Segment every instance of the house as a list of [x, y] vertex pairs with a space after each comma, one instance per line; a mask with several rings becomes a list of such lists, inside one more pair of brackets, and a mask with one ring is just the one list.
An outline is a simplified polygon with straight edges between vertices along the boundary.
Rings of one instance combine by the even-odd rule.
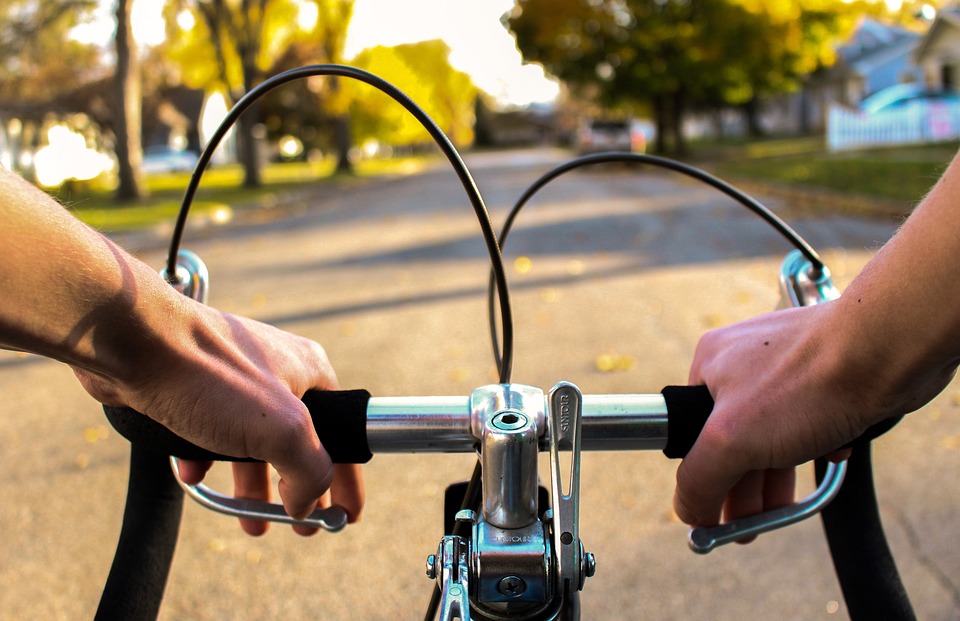
[[864, 18], [847, 42], [837, 48], [837, 61], [835, 65], [811, 76], [804, 91], [804, 124], [807, 130], [822, 132], [829, 107], [836, 104], [855, 107], [866, 97], [883, 89], [901, 83], [921, 82], [924, 78], [922, 69], [914, 60], [914, 54], [920, 43], [921, 35], [902, 28], [886, 25], [869, 18]]
[[[831, 149], [863, 148], [867, 146], [913, 144], [960, 139], [960, 7], [955, 3], [941, 9], [924, 35], [917, 39], [909, 58], [920, 75], [899, 75], [897, 92], [890, 90], [879, 96], [889, 100], [878, 107], [863, 105], [858, 108], [831, 104], [828, 113], [827, 142]], [[896, 97], [888, 98], [887, 94], [892, 92]]]
[[[863, 18], [849, 38], [836, 49], [836, 64], [807, 76], [800, 91], [767, 99], [761, 105], [760, 125], [769, 135], [825, 133], [830, 109], [837, 107], [855, 108], [865, 97], [891, 86], [903, 83], [922, 83], [925, 74], [914, 58], [914, 54], [921, 41], [921, 35], [906, 29], [885, 24], [870, 18]], [[689, 135], [708, 135], [719, 131], [714, 127], [722, 124], [721, 134], [736, 135], [746, 132], [742, 117], [729, 111], [725, 111], [711, 120], [702, 115], [690, 124]], [[960, 46], [956, 51], [960, 59]]]
[[930, 28], [920, 41], [914, 52], [914, 61], [921, 68], [923, 82], [929, 90], [960, 91], [960, 7], [955, 4], [940, 10]]

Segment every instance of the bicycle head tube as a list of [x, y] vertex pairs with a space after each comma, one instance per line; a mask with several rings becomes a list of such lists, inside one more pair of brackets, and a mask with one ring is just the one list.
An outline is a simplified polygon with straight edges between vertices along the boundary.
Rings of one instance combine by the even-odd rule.
[[[579, 472], [582, 395], [575, 385], [561, 382], [547, 396], [539, 389], [528, 386], [501, 384], [478, 388], [471, 394], [471, 428], [479, 443], [483, 477], [481, 512], [465, 510], [457, 514], [457, 521], [468, 523], [470, 536], [448, 535], [442, 538], [436, 554], [427, 558], [427, 576], [437, 580], [441, 592], [440, 621], [501, 618], [506, 611], [523, 613], [523, 618], [546, 620], [555, 618], [565, 599], [582, 589], [586, 577], [594, 574], [595, 562], [592, 555], [584, 553], [579, 536]], [[552, 509], [538, 508], [538, 451], [541, 436], [547, 438], [551, 455]], [[560, 450], [571, 451], [570, 472], [564, 489], [559, 457]]]

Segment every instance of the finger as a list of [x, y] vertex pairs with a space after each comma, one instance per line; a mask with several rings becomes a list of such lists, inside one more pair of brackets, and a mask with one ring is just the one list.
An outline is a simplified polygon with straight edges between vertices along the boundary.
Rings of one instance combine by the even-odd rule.
[[206, 474], [213, 465], [213, 461], [204, 461], [178, 460], [178, 471], [180, 479], [188, 485], [197, 485], [202, 482]]
[[740, 518], [757, 514], [763, 511], [763, 494], [765, 473], [761, 471], [754, 471], [748, 473], [735, 484], [729, 491], [723, 510], [723, 518], [726, 523]]
[[843, 448], [831, 452], [825, 455], [825, 459], [833, 463], [839, 463], [845, 461], [849, 459], [852, 453], [852, 448]]
[[[343, 508], [347, 513], [349, 523], [356, 523], [360, 518], [365, 500], [365, 493], [362, 475], [362, 469], [360, 465], [346, 464], [334, 464], [334, 480], [329, 490], [321, 496], [318, 502], [318, 507], [327, 508], [334, 505]], [[293, 527], [295, 532], [304, 536], [310, 536], [316, 533], [317, 529], [297, 525]]]
[[795, 502], [796, 492], [796, 468], [783, 468], [767, 470], [765, 474], [763, 496], [763, 511], [768, 511], [787, 506]]
[[729, 491], [737, 481], [738, 475], [734, 472], [717, 467], [710, 468], [718, 462], [707, 457], [701, 458], [693, 449], [679, 466], [677, 472], [677, 484], [674, 499], [674, 509], [680, 519], [689, 525], [710, 527], [719, 524], [722, 509]]
[[284, 464], [273, 462], [281, 478], [278, 487], [282, 502], [287, 513], [296, 519], [303, 519], [309, 515], [317, 505], [319, 499], [329, 488], [333, 478], [333, 466], [328, 454], [317, 442], [317, 449], [309, 455], [288, 466]]
[[355, 523], [360, 520], [365, 500], [365, 489], [361, 466], [352, 464], [335, 464], [334, 469], [334, 481], [331, 487], [331, 503], [345, 509], [348, 515], [349, 523]]
[[[266, 463], [232, 463], [234, 482], [234, 497], [242, 499], [267, 502], [270, 500], [270, 477], [269, 468]], [[241, 527], [248, 535], [259, 536], [267, 532], [270, 522], [246, 519], [239, 519]]]
[[[306, 536], [312, 536], [316, 534], [319, 529], [312, 527], [301, 525], [293, 525], [292, 528], [297, 535]], [[331, 507], [331, 495], [329, 490], [322, 495], [320, 497], [317, 502], [316, 507], [321, 509], [325, 509]]]
[[278, 489], [285, 512], [295, 519], [304, 519], [316, 508], [318, 499], [329, 487], [333, 478], [333, 466], [330, 458], [320, 442], [306, 407], [300, 400], [292, 397], [283, 405], [290, 410], [255, 419], [258, 424], [264, 420], [262, 432], [254, 434], [256, 443], [249, 448], [249, 454], [273, 465], [280, 477]]

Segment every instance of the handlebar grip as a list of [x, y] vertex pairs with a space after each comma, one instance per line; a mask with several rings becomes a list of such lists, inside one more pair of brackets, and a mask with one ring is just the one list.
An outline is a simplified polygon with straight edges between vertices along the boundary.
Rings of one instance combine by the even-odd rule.
[[714, 401], [707, 387], [701, 386], [667, 386], [661, 392], [664, 398], [668, 415], [668, 440], [662, 452], [669, 458], [683, 458], [693, 446], [711, 413], [714, 406]]
[[[366, 414], [370, 393], [364, 390], [326, 391], [313, 390], [306, 393], [302, 399], [309, 411], [319, 438], [334, 463], [365, 463], [372, 458], [366, 435]], [[104, 406], [104, 411], [108, 420], [121, 435], [131, 442], [158, 453], [194, 461], [257, 461], [251, 458], [241, 458], [222, 455], [207, 450], [184, 439], [152, 419], [130, 408], [122, 407]]]

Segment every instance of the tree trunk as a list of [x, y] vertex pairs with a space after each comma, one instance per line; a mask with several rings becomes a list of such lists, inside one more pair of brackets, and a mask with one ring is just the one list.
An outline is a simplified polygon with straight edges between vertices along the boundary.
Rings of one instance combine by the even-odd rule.
[[765, 133], [761, 125], [759, 115], [759, 101], [755, 98], [753, 98], [745, 103], [742, 108], [747, 128], [748, 135], [752, 138], [762, 137]]
[[[244, 188], [258, 188], [262, 185], [261, 170], [261, 160], [259, 150], [259, 141], [256, 134], [259, 126], [259, 108], [255, 103], [243, 113], [239, 120], [238, 144], [240, 160], [244, 170]], [[257, 72], [254, 53], [249, 47], [244, 50], [243, 71], [244, 90], [247, 94], [256, 86]]]
[[811, 109], [812, 102], [810, 101], [809, 88], [809, 84], [804, 82], [799, 92], [799, 127], [801, 135], [808, 135], [812, 134]]
[[665, 98], [661, 95], [656, 95], [653, 100], [653, 104], [656, 127], [655, 153], [661, 155], [668, 153], [668, 124], [667, 122], [668, 108], [665, 104]]
[[336, 169], [336, 174], [353, 174], [353, 167], [350, 157], [350, 151], [352, 147], [352, 141], [350, 123], [350, 117], [347, 115], [338, 115], [332, 120], [334, 137], [336, 147], [338, 154], [338, 159]]
[[117, 26], [115, 45], [117, 57], [114, 85], [118, 103], [119, 113], [115, 119], [116, 153], [118, 161], [118, 184], [116, 200], [121, 201], [140, 200], [146, 196], [146, 189], [142, 177], [142, 161], [143, 157], [141, 131], [141, 113], [142, 99], [140, 65], [136, 44], [132, 34], [130, 13], [132, 0], [117, 0]]
[[240, 118], [238, 122], [238, 147], [240, 162], [244, 171], [244, 178], [243, 185], [247, 188], [258, 188], [262, 185], [260, 156], [259, 149], [259, 142], [256, 135], [258, 126], [257, 108], [254, 104]]
[[[354, 170], [349, 156], [353, 145], [349, 113], [341, 112], [333, 114], [331, 121], [334, 145], [338, 154], [337, 164], [335, 174], [353, 174]], [[339, 77], [333, 76], [330, 82], [330, 91], [334, 96], [339, 92], [341, 85]]]
[[684, 156], [688, 154], [688, 147], [683, 128], [683, 123], [686, 106], [685, 92], [682, 87], [674, 93], [672, 110], [673, 114], [672, 119], [674, 139], [675, 141], [675, 154], [678, 156]]
[[37, 122], [33, 120], [24, 120], [21, 143], [21, 150], [25, 150], [30, 155], [29, 162], [25, 167], [21, 162], [19, 155], [15, 167], [24, 179], [36, 185], [38, 182], [34, 156], [35, 156], [39, 149], [41, 144], [41, 133]]

